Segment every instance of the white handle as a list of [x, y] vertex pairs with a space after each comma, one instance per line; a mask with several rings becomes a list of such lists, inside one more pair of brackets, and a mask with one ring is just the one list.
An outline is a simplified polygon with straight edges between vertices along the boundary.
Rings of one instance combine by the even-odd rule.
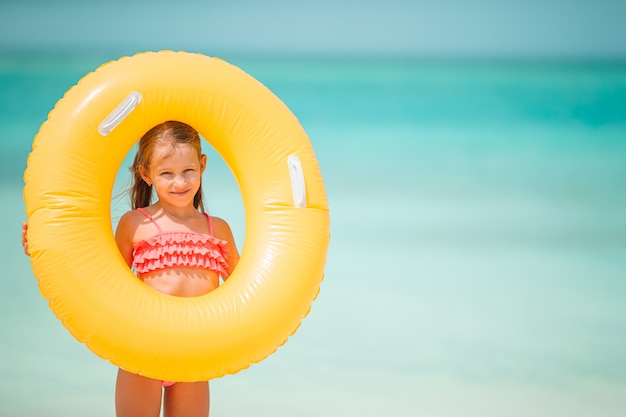
[[100, 124], [98, 127], [98, 131], [101, 136], [106, 136], [112, 131], [135, 109], [142, 99], [141, 93], [134, 91], [129, 94]]
[[294, 204], [297, 207], [302, 208], [306, 208], [306, 187], [302, 168], [301, 163], [299, 159], [296, 155], [290, 155], [288, 158], [288, 164]]

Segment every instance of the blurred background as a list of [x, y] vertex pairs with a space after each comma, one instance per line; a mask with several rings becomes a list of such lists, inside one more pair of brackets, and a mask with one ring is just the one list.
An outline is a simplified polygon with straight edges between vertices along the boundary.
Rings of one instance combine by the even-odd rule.
[[[0, 3], [0, 188], [2, 207], [0, 243], [4, 271], [0, 276], [0, 416], [112, 416], [116, 368], [76, 341], [49, 310], [20, 246], [20, 224], [25, 218], [22, 190], [27, 155], [42, 122], [67, 89], [103, 63], [142, 51], [170, 49], [216, 55], [238, 66], [266, 85], [290, 107], [310, 136], [324, 176], [331, 212], [331, 241], [321, 294], [297, 333], [273, 355], [245, 371], [212, 381], [212, 416], [382, 416], [623, 416], [626, 412], [626, 112], [626, 2], [615, 0], [493, 0], [283, 1], [148, 1], [6, 0]], [[207, 201], [210, 211], [229, 220], [243, 250], [245, 221], [237, 186], [226, 164], [209, 148]], [[128, 167], [122, 165], [112, 203], [113, 223], [128, 206], [124, 193]]]

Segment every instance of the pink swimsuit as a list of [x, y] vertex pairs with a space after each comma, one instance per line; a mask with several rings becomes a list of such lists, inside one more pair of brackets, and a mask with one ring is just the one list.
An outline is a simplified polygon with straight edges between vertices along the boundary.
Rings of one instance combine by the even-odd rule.
[[207, 218], [210, 234], [205, 234], [194, 232], [164, 232], [149, 214], [142, 208], [137, 209], [143, 214], [159, 229], [157, 234], [135, 244], [133, 248], [133, 265], [139, 277], [149, 272], [162, 269], [182, 267], [187, 268], [201, 268], [217, 272], [223, 278], [228, 278], [228, 243], [213, 236], [213, 227], [211, 218], [207, 213], [203, 213]]
[[[207, 217], [210, 235], [193, 232], [164, 232], [147, 212], [141, 208], [137, 208], [159, 229], [157, 234], [134, 245], [132, 262], [138, 276], [157, 270], [169, 268], [184, 267], [196, 267], [215, 271], [224, 278], [228, 277], [228, 265], [227, 261], [228, 251], [228, 242], [213, 237], [213, 227], [211, 219], [207, 213], [202, 213]], [[175, 384], [175, 382], [161, 380], [162, 386], [167, 387]]]

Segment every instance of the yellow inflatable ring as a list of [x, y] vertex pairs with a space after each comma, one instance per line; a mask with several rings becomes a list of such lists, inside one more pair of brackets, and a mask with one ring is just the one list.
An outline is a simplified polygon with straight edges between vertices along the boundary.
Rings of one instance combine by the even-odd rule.
[[[131, 372], [162, 380], [183, 381], [207, 380], [239, 371], [270, 355], [294, 333], [320, 290], [329, 238], [329, 213], [320, 170], [307, 135], [289, 109], [263, 85], [238, 68], [222, 60], [198, 54], [165, 51], [144, 53], [107, 63], [77, 82], [56, 105], [34, 139], [25, 174], [24, 196], [29, 226], [28, 235], [32, 267], [42, 294], [68, 331], [96, 354]], [[196, 128], [226, 161], [235, 176], [242, 195], [246, 220], [246, 234], [239, 265], [224, 285], [206, 295], [190, 298], [169, 296], [150, 289], [134, 276], [118, 252], [112, 228], [110, 203], [116, 175], [127, 153], [147, 129], [167, 120], [179, 120]]]

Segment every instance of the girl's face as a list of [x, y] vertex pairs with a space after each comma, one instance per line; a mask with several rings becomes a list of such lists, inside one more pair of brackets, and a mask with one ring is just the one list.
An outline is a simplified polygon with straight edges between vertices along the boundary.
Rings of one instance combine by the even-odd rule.
[[172, 149], [170, 144], [156, 145], [151, 158], [150, 169], [146, 171], [145, 167], [140, 167], [140, 172], [144, 181], [153, 186], [160, 202], [179, 207], [189, 205], [193, 206], [194, 197], [201, 184], [201, 178], [206, 166], [206, 155], [198, 156], [195, 147], [190, 144], [179, 144]]

